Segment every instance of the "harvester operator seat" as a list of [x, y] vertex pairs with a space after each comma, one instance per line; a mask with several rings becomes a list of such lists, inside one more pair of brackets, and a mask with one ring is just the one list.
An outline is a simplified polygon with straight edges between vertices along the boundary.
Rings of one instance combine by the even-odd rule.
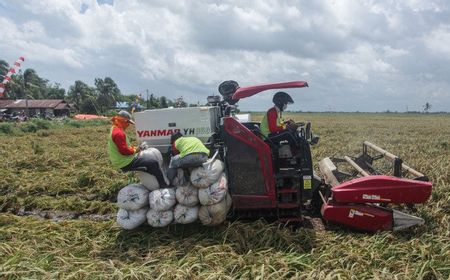
[[283, 131], [278, 133], [272, 133], [268, 135], [268, 139], [272, 142], [279, 145], [283, 142], [287, 142], [293, 147], [298, 147], [299, 144], [294, 131], [286, 130]]

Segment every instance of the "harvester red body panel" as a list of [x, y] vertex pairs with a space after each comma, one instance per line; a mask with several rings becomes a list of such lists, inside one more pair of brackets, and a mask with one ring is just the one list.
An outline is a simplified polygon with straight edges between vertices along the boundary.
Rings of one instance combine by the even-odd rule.
[[323, 219], [339, 224], [345, 225], [354, 229], [369, 231], [373, 232], [385, 230], [393, 230], [393, 218], [392, 211], [382, 208], [375, 207], [363, 204], [357, 204], [353, 205], [336, 203], [337, 202], [330, 201], [322, 206], [321, 212]]
[[252, 96], [253, 95], [263, 91], [272, 89], [276, 89], [295, 88], [308, 87], [308, 86], [307, 82], [303, 81], [291, 81], [293, 82], [276, 83], [253, 86], [238, 88], [234, 94], [233, 93], [232, 99], [240, 99]]
[[[400, 229], [411, 224], [421, 224], [423, 220], [391, 209], [378, 206], [378, 203], [408, 204], [423, 203], [430, 197], [432, 185], [430, 182], [425, 182], [421, 181], [382, 175], [372, 175], [348, 181], [336, 186], [331, 189], [331, 197], [322, 207], [321, 212], [323, 219], [339, 224], [345, 225], [355, 229], [370, 231], [374, 231], [391, 230], [395, 229], [397, 224]], [[407, 219], [407, 221], [395, 221], [401, 219]]]
[[372, 175], [370, 176], [364, 177], [351, 180], [334, 187], [331, 189], [334, 201], [341, 203], [390, 203], [399, 204], [404, 203], [408, 204], [423, 203], [430, 197], [433, 183], [390, 176], [378, 175]]
[[[262, 172], [264, 186], [261, 192], [257, 193], [251, 193], [249, 192], [244, 194], [237, 191], [233, 195], [233, 202], [234, 208], [243, 209], [249, 209], [272, 208], [276, 207], [275, 190], [275, 182], [272, 163], [271, 152], [269, 145], [264, 142], [261, 138], [257, 136], [233, 117], [223, 117], [224, 129], [228, 136], [247, 146], [247, 149], [253, 151], [257, 156], [259, 163], [260, 172]], [[250, 180], [253, 178], [247, 178]]]

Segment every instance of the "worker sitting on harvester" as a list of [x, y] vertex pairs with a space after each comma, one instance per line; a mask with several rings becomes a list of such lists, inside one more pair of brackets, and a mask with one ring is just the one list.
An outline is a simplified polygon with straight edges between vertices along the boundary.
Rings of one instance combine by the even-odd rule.
[[139, 152], [141, 149], [130, 145], [130, 141], [124, 131], [129, 127], [129, 123], [134, 124], [131, 117], [131, 114], [126, 111], [122, 110], [119, 113], [111, 119], [113, 123], [108, 141], [108, 150], [110, 159], [113, 167], [120, 169], [125, 172], [130, 171], [143, 171], [155, 176], [160, 186], [163, 187], [167, 186], [166, 182], [159, 164], [156, 160], [146, 157], [141, 156]]
[[269, 109], [262, 119], [260, 127], [261, 133], [272, 141], [275, 142], [279, 142], [285, 140], [289, 142], [291, 146], [297, 145], [297, 141], [295, 139], [295, 133], [291, 132], [296, 130], [297, 126], [293, 120], [289, 120], [285, 121], [282, 117], [282, 112], [287, 109], [287, 104], [293, 104], [294, 102], [290, 95], [284, 92], [277, 92], [273, 97], [273, 102], [275, 106]]
[[179, 131], [171, 136], [170, 142], [171, 140], [172, 157], [169, 164], [168, 174], [168, 178], [171, 183], [177, 174], [177, 168], [197, 167], [201, 165], [207, 161], [210, 153], [209, 149], [205, 147], [203, 143], [198, 138], [194, 137], [189, 137], [183, 136]]

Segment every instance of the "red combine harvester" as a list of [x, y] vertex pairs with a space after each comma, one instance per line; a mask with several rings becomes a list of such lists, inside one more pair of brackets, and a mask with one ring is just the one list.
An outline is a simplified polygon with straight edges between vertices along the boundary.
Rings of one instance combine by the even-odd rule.
[[[362, 154], [358, 157], [326, 158], [319, 162], [321, 177], [314, 173], [310, 147], [318, 142], [318, 138], [313, 135], [310, 123], [297, 123], [297, 129], [289, 132], [295, 140], [295, 145], [286, 141], [265, 137], [260, 131], [260, 122], [240, 121], [234, 114], [235, 104], [241, 99], [250, 97], [263, 91], [273, 89], [300, 88], [309, 86], [306, 82], [300, 81], [245, 87], [239, 87], [235, 81], [226, 81], [218, 87], [223, 99], [218, 96], [208, 96], [208, 107], [201, 110], [211, 110], [213, 117], [211, 132], [207, 144], [225, 163], [225, 171], [228, 177], [229, 188], [232, 198], [232, 210], [229, 214], [230, 219], [253, 219], [264, 218], [270, 221], [279, 221], [285, 223], [302, 223], [305, 217], [321, 216], [325, 221], [364, 231], [398, 230], [425, 223], [423, 219], [388, 208], [392, 204], [404, 204], [411, 208], [418, 203], [423, 203], [430, 197], [432, 185], [426, 176], [404, 164], [400, 158], [368, 142], [364, 142]], [[382, 175], [377, 168], [377, 160], [383, 158], [392, 162], [393, 169], [392, 176]], [[185, 108], [174, 108], [167, 114], [168, 128], [177, 129], [183, 132], [175, 121], [171, 121], [169, 116], [177, 115], [181, 117]], [[137, 115], [136, 123], [139, 130], [139, 122], [144, 123], [144, 110], [141, 122]], [[338, 170], [337, 166], [347, 167], [346, 172]], [[414, 175], [412, 179], [402, 178], [407, 174]], [[140, 137], [144, 130], [138, 131]], [[159, 119], [167, 117], [158, 115]], [[192, 130], [184, 129], [185, 133]]]

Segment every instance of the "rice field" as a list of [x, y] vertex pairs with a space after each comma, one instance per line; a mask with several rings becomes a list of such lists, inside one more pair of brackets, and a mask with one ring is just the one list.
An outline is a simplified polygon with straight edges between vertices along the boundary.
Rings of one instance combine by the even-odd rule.
[[[293, 119], [312, 121], [314, 132], [320, 135], [320, 143], [311, 149], [315, 163], [327, 156], [355, 155], [360, 153], [363, 140], [367, 140], [401, 157], [410, 166], [427, 175], [433, 183], [432, 197], [424, 205], [418, 205], [416, 214], [426, 220], [425, 225], [403, 232], [385, 232], [374, 234], [359, 233], [344, 229], [335, 229], [328, 231], [315, 231], [309, 228], [291, 229], [262, 221], [225, 223], [221, 226], [212, 228], [195, 225], [186, 226], [174, 225], [160, 230], [145, 226], [132, 231], [124, 231], [115, 224], [116, 196], [120, 188], [137, 179], [133, 174], [122, 173], [110, 168], [105, 145], [110, 126], [104, 123], [51, 125], [41, 124], [32, 129], [15, 126], [5, 129], [0, 128], [0, 259], [0, 279], [281, 279], [285, 278], [302, 279], [450, 279], [450, 115], [409, 114], [291, 114]], [[254, 114], [253, 119], [258, 120], [262, 115]]]

